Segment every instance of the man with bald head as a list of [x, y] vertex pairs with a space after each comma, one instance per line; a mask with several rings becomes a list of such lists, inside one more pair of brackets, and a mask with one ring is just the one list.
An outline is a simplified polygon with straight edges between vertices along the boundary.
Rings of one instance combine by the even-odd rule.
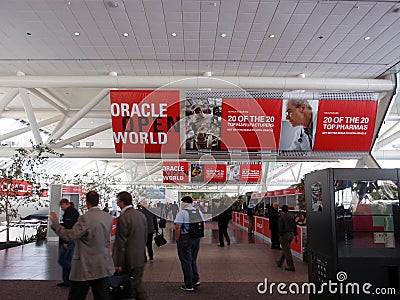
[[298, 127], [295, 137], [291, 145], [288, 150], [298, 150], [309, 151], [313, 149], [315, 132], [316, 120], [317, 114], [313, 112], [312, 105], [306, 100], [291, 99], [287, 101], [286, 106], [286, 120], [290, 122], [293, 127]]

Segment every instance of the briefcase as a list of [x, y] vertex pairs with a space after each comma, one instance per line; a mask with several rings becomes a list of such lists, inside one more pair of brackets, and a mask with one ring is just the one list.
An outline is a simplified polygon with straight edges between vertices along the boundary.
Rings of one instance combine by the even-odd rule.
[[116, 273], [113, 275], [108, 277], [109, 288], [109, 292], [110, 300], [114, 300], [131, 298], [135, 298], [136, 296], [136, 291], [134, 285], [134, 279], [132, 275], [128, 273]]
[[164, 237], [162, 232], [161, 234], [157, 234], [154, 239], [156, 245], [159, 247], [166, 244], [167, 242], [167, 241]]

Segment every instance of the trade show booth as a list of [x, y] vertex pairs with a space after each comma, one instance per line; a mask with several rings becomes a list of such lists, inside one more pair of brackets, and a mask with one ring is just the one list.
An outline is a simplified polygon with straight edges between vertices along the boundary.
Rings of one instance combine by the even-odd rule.
[[[398, 190], [399, 184], [399, 169], [328, 169], [310, 173], [305, 176], [305, 190], [307, 213], [308, 272], [310, 283], [314, 283], [322, 293], [312, 293], [309, 299], [374, 299], [372, 295], [378, 291], [376, 288], [385, 288], [388, 299], [393, 299], [392, 291], [399, 291], [400, 285], [400, 216]], [[332, 283], [341, 288], [334, 294], [326, 288]], [[386, 296], [380, 296], [379, 299], [386, 299]]]

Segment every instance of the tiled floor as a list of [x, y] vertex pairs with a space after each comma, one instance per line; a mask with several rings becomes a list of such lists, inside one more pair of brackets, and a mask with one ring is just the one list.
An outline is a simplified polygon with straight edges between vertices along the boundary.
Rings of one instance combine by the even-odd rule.
[[[295, 258], [296, 272], [288, 272], [275, 266], [275, 262], [280, 255], [280, 251], [270, 249], [270, 245], [265, 243], [262, 239], [255, 236], [249, 236], [247, 232], [231, 224], [228, 226], [232, 244], [223, 248], [217, 247], [218, 241], [218, 232], [216, 223], [207, 223], [205, 235], [201, 242], [198, 265], [202, 282], [260, 282], [267, 278], [269, 282], [306, 282], [308, 278], [307, 273], [307, 264]], [[31, 244], [0, 251], [0, 279], [43, 280], [59, 280], [61, 276], [61, 269], [57, 263], [58, 243], [46, 243], [39, 245]], [[153, 262], [148, 262], [145, 269], [143, 281], [183, 282], [183, 277], [174, 242], [172, 224], [168, 223], [165, 233], [168, 243], [160, 248], [155, 247], [155, 258]]]

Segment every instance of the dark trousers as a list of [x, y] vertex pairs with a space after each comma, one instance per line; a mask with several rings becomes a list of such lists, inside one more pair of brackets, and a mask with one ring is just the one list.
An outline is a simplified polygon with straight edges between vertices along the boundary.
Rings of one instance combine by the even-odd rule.
[[229, 246], [230, 243], [230, 239], [227, 231], [228, 227], [229, 221], [227, 222], [223, 221], [225, 222], [218, 222], [219, 241], [219, 244], [223, 246], [224, 246], [224, 236], [226, 240]]
[[70, 284], [69, 278], [71, 267], [73, 252], [75, 245], [76, 244], [73, 242], [66, 244], [68, 245], [65, 249], [64, 244], [60, 244], [59, 247], [58, 258], [58, 262], [62, 268], [62, 279], [65, 284]]
[[200, 242], [200, 238], [193, 239], [187, 235], [181, 235], [177, 244], [178, 255], [181, 265], [184, 277], [184, 282], [187, 287], [192, 287], [199, 279], [197, 264], [196, 262], [199, 250]]
[[148, 254], [150, 260], [152, 260], [154, 256], [153, 255], [153, 250], [152, 246], [153, 238], [153, 234], [148, 234], [146, 245], [147, 250]]
[[147, 296], [144, 289], [142, 285], [142, 279], [144, 271], [144, 267], [138, 267], [131, 270], [131, 274], [133, 275], [134, 280], [134, 287], [136, 291], [136, 297], [135, 299], [139, 300], [143, 300], [147, 299]]
[[254, 217], [252, 216], [248, 216], [248, 233], [254, 233]]
[[286, 258], [287, 267], [290, 269], [295, 269], [293, 261], [293, 259], [290, 248], [290, 245], [294, 237], [294, 235], [291, 231], [290, 233], [284, 233], [284, 234], [280, 236], [280, 241], [282, 249], [282, 254], [279, 263], [281, 266]]
[[91, 287], [93, 295], [94, 300], [109, 300], [109, 288], [108, 281], [107, 277], [98, 279], [86, 281], [71, 281], [71, 286], [69, 291], [68, 300], [85, 300], [90, 287]]
[[270, 223], [271, 241], [271, 246], [274, 247], [278, 248], [280, 247], [279, 230], [278, 221], [271, 221], [270, 219]]

